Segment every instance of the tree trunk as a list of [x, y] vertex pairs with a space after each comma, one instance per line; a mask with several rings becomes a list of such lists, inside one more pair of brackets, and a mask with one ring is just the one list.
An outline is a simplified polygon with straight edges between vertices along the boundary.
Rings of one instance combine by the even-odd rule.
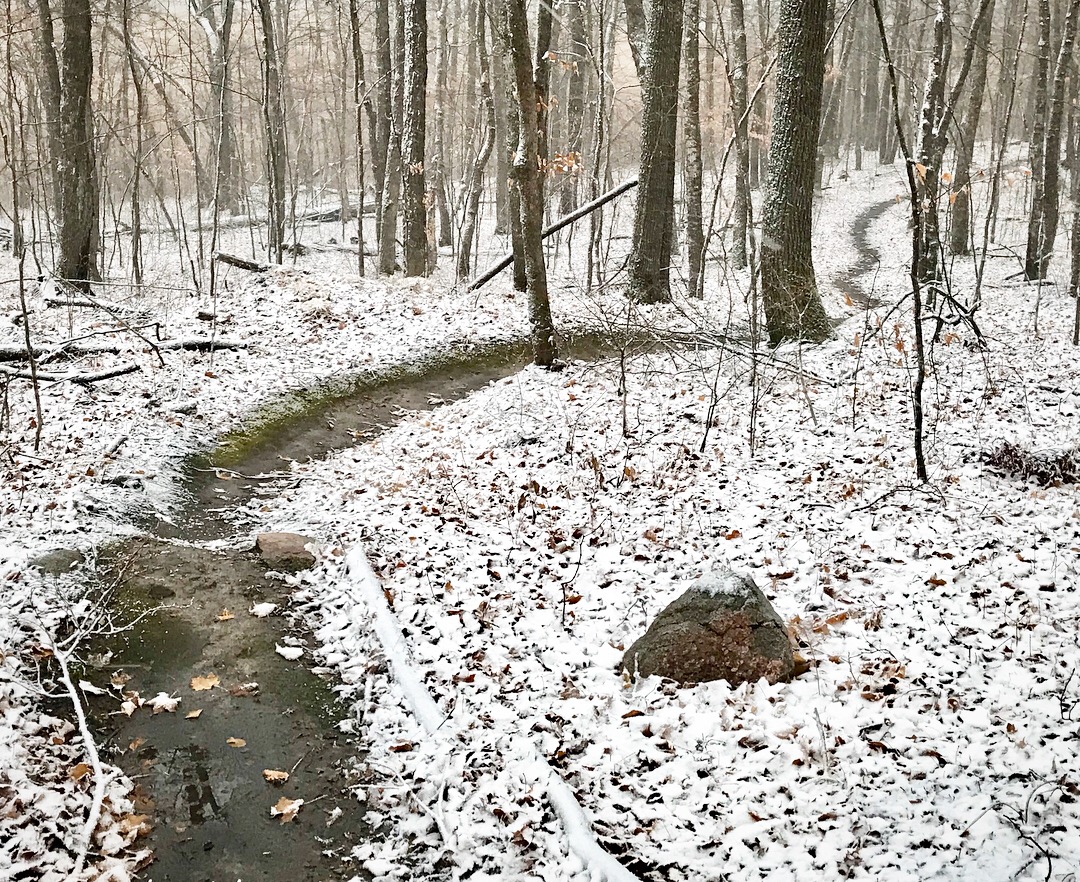
[[484, 171], [496, 141], [496, 110], [491, 86], [486, 37], [486, 0], [477, 0], [476, 31], [476, 42], [480, 71], [480, 88], [485, 117], [485, 126], [483, 139], [473, 165], [465, 209], [465, 216], [459, 246], [457, 264], [457, 276], [460, 280], [469, 276], [471, 269], [471, 250], [476, 231], [480, 200], [483, 188]]
[[376, 81], [374, 88], [376, 121], [375, 126], [375, 135], [372, 141], [372, 168], [374, 180], [376, 215], [376, 235], [382, 242], [382, 216], [385, 188], [387, 183], [390, 140], [393, 113], [392, 102], [392, 81], [394, 74], [392, 67], [389, 25], [389, 0], [375, 0], [375, 65]]
[[639, 82], [643, 85], [648, 67], [647, 57], [648, 49], [647, 19], [643, 0], [624, 0], [627, 36]]
[[284, 110], [281, 87], [281, 70], [271, 0], [256, 0], [263, 34], [263, 106], [266, 135], [266, 154], [268, 181], [268, 256], [271, 263], [282, 263], [285, 231], [285, 201], [286, 191], [285, 168], [287, 155]]
[[423, 276], [428, 274], [427, 211], [425, 205], [425, 143], [427, 64], [427, 25], [426, 0], [403, 0], [405, 27], [405, 60], [404, 77], [405, 103], [402, 134], [404, 271], [406, 276]]
[[89, 290], [89, 282], [98, 278], [97, 258], [100, 247], [99, 223], [100, 193], [94, 149], [93, 115], [91, 96], [94, 60], [91, 35], [92, 29], [90, 0], [62, 0], [60, 7], [64, 30], [59, 62], [61, 88], [60, 93], [59, 154], [57, 164], [59, 183], [59, 260], [56, 273], [62, 278], [76, 283], [80, 289]]
[[397, 225], [402, 186], [402, 137], [404, 94], [404, 83], [405, 33], [403, 4], [407, 0], [398, 0], [396, 8], [391, 85], [391, 110], [389, 118], [390, 131], [388, 137], [387, 161], [380, 229], [379, 268], [381, 274], [390, 275], [396, 273]]
[[578, 205], [578, 188], [582, 157], [584, 118], [584, 87], [589, 55], [584, 17], [581, 6], [581, 0], [565, 0], [560, 6], [567, 22], [566, 35], [569, 45], [564, 61], [570, 64], [567, 104], [567, 115], [568, 131], [566, 152], [570, 166], [560, 194], [560, 214], [570, 214]]
[[674, 191], [678, 96], [682, 34], [682, 0], [652, 0], [649, 13], [647, 56], [649, 60], [642, 85], [643, 101], [639, 185], [629, 266], [628, 294], [641, 302], [650, 303], [670, 300], [670, 267], [674, 218]]
[[441, 1], [438, 16], [438, 33], [439, 43], [436, 53], [436, 77], [434, 99], [434, 143], [432, 149], [432, 185], [434, 189], [438, 214], [438, 246], [452, 246], [453, 227], [448, 204], [446, 161], [445, 106], [448, 98], [448, 70], [449, 37], [447, 28], [448, 8], [446, 0]]
[[692, 296], [702, 296], [704, 237], [702, 208], [703, 175], [700, 112], [699, 22], [700, 14], [700, 0], [686, 0], [684, 19], [684, 62], [686, 74], [683, 125], [685, 147], [684, 164], [684, 195], [686, 211], [689, 289]]
[[37, 0], [39, 48], [41, 67], [38, 86], [44, 111], [48, 149], [49, 180], [55, 205], [59, 210], [60, 200], [60, 182], [58, 165], [61, 154], [61, 82], [53, 15], [49, 0]]
[[1036, 60], [1036, 73], [1034, 82], [1035, 100], [1029, 148], [1032, 186], [1032, 208], [1029, 220], [1025, 261], [1025, 277], [1030, 280], [1041, 278], [1040, 243], [1041, 237], [1045, 158], [1045, 141], [1050, 69], [1051, 41], [1051, 17], [1050, 0], [1038, 0], [1040, 35]]
[[993, 13], [993, 0], [983, 20], [979, 29], [973, 36], [977, 46], [972, 67], [971, 82], [966, 109], [961, 120], [956, 153], [956, 169], [952, 186], [954, 194], [951, 212], [950, 249], [953, 254], [966, 254], [970, 252], [971, 234], [971, 188], [970, 167], [973, 159], [974, 143], [978, 133], [986, 83]]
[[527, 280], [528, 306], [534, 362], [540, 366], [551, 367], [556, 363], [557, 355], [554, 327], [551, 315], [542, 243], [543, 205], [541, 182], [538, 107], [535, 72], [530, 55], [528, 29], [524, 0], [505, 0], [505, 18], [506, 34], [516, 89], [519, 119], [519, 143], [514, 157], [512, 173], [514, 188], [519, 192], [523, 253]]
[[760, 266], [763, 298], [770, 341], [774, 346], [787, 339], [821, 342], [830, 335], [830, 325], [818, 291], [812, 258], [812, 210], [817, 149], [820, 128], [826, 34], [827, 0], [782, 0], [777, 38], [778, 62], [772, 138], [765, 195]]
[[[1026, 273], [1028, 279], [1044, 279], [1052, 256], [1060, 215], [1060, 171], [1062, 128], [1065, 106], [1066, 77], [1070, 67], [1080, 5], [1080, 0], [1071, 0], [1063, 28], [1063, 34], [1054, 71], [1054, 77], [1049, 102], [1049, 112], [1045, 130], [1043, 179], [1040, 200], [1033, 203], [1029, 227]], [[1032, 240], [1036, 245], [1032, 253]]]
[[740, 270], [747, 266], [747, 226], [750, 207], [750, 155], [748, 107], [748, 80], [749, 72], [746, 31], [743, 0], [732, 0], [731, 7], [733, 65], [730, 72], [731, 84], [731, 104], [735, 127], [735, 193], [732, 214], [732, 265]]
[[357, 213], [358, 275], [362, 278], [365, 274], [364, 253], [365, 249], [363, 225], [365, 192], [364, 144], [363, 129], [363, 110], [365, 101], [366, 81], [364, 59], [361, 43], [358, 0], [349, 0], [350, 35], [353, 60], [353, 98], [355, 118], [356, 157], [357, 175]]

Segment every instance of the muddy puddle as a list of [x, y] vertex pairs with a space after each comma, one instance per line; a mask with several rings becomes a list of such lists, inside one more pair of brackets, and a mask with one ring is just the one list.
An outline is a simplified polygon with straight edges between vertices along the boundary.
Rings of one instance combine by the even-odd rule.
[[[359, 750], [337, 726], [351, 711], [337, 702], [332, 683], [312, 673], [310, 654], [289, 662], [275, 650], [289, 641], [311, 643], [301, 627], [278, 613], [262, 619], [249, 612], [257, 604], [287, 605], [289, 590], [280, 579], [268, 578], [267, 569], [253, 552], [209, 550], [198, 545], [236, 535], [230, 515], [245, 502], [287, 476], [289, 461], [313, 459], [364, 441], [398, 421], [404, 412], [428, 409], [462, 397], [520, 369], [529, 360], [525, 345], [511, 344], [458, 353], [437, 363], [297, 394], [261, 414], [245, 432], [226, 437], [214, 451], [186, 462], [187, 499], [173, 518], [144, 524], [148, 536], [118, 544], [98, 555], [96, 590], [104, 591], [116, 624], [131, 624], [123, 633], [91, 646], [85, 677], [112, 694], [93, 698], [90, 708], [107, 756], [137, 783], [137, 813], [148, 815], [153, 828], [146, 842], [156, 859], [139, 877], [154, 882], [317, 882], [365, 875], [347, 861], [352, 845], [366, 835]], [[563, 347], [568, 357], [593, 359], [617, 349], [611, 342], [584, 336]], [[172, 712], [153, 713], [149, 704], [123, 714], [118, 688], [148, 702], [160, 693], [180, 700]], [[306, 800], [288, 824], [271, 817], [270, 809], [282, 798]], [[277, 785], [264, 781], [263, 770], [289, 772], [289, 781]]]

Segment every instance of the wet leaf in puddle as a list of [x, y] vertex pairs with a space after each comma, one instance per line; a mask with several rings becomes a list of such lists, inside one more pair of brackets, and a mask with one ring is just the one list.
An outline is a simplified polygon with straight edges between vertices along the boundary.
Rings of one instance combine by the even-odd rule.
[[81, 762], [72, 768], [69, 772], [69, 777], [76, 781], [81, 780], [89, 775], [92, 771], [91, 767], [86, 762]]
[[217, 674], [211, 673], [204, 676], [197, 676], [192, 678], [190, 682], [191, 688], [195, 691], [208, 691], [221, 684]]
[[230, 620], [236, 616], [226, 608], [223, 608], [221, 612], [215, 617], [217, 622], [222, 622]]
[[146, 702], [152, 709], [154, 715], [163, 712], [175, 712], [177, 705], [181, 702], [181, 697], [174, 697], [164, 692], [160, 692], [153, 698]]
[[239, 684], [229, 689], [229, 694], [234, 697], [253, 697], [259, 694], [259, 684], [256, 682], [249, 682], [247, 683]]
[[247, 743], [245, 739], [240, 738], [236, 737], [230, 737], [226, 739], [227, 745], [234, 748], [240, 748], [245, 747]]
[[289, 773], [282, 770], [264, 769], [261, 774], [267, 782], [273, 784], [282, 784], [289, 780]]
[[132, 751], [135, 751], [145, 743], [145, 739], [141, 737], [137, 737], [130, 742], [127, 748]]
[[280, 817], [280, 824], [288, 823], [292, 821], [304, 803], [304, 799], [289, 799], [283, 796], [278, 801], [270, 810], [270, 817]]
[[120, 689], [130, 681], [131, 677], [123, 671], [116, 671], [110, 676], [110, 681], [113, 686]]
[[201, 715], [204, 710], [200, 708], [189, 712], [185, 715], [185, 719], [189, 720], [198, 719]]

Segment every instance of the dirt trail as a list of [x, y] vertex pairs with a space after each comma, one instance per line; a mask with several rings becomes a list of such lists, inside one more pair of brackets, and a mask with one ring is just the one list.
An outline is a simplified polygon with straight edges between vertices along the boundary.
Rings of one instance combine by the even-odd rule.
[[855, 262], [834, 277], [834, 284], [857, 304], [870, 309], [881, 304], [873, 295], [872, 280], [863, 278], [877, 268], [880, 262], [880, 253], [869, 243], [868, 234], [871, 224], [897, 203], [893, 197], [887, 200], [871, 205], [858, 213], [852, 221], [851, 234], [857, 257]]

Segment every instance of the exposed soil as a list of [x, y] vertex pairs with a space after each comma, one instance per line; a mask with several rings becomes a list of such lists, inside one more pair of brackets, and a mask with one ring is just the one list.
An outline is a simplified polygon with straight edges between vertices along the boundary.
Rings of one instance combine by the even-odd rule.
[[873, 296], [873, 280], [865, 280], [865, 276], [876, 268], [880, 262], [880, 256], [876, 249], [869, 243], [868, 232], [871, 224], [897, 203], [894, 198], [870, 206], [859, 213], [852, 222], [852, 237], [855, 248], [856, 260], [846, 269], [834, 279], [836, 286], [857, 304], [870, 308], [880, 305], [880, 301]]
[[[305, 638], [301, 626], [289, 629], [285, 616], [258, 618], [248, 612], [255, 602], [288, 603], [288, 591], [281, 581], [270, 579], [254, 552], [207, 550], [196, 543], [233, 536], [229, 514], [257, 493], [266, 480], [244, 477], [264, 474], [277, 479], [290, 460], [317, 458], [367, 439], [397, 422], [404, 411], [430, 409], [518, 371], [529, 360], [524, 344], [508, 344], [480, 349], [389, 375], [305, 392], [262, 414], [247, 431], [228, 437], [212, 453], [192, 458], [187, 465], [189, 498], [174, 519], [146, 525], [159, 538], [139, 538], [108, 549], [99, 560], [98, 577], [118, 624], [134, 623], [128, 630], [90, 648], [99, 661], [84, 676], [103, 688], [118, 671], [131, 678], [123, 687], [147, 700], [162, 692], [182, 699], [175, 712], [154, 713], [146, 706], [125, 717], [117, 693], [92, 700], [95, 723], [115, 762], [138, 783], [138, 811], [150, 815], [154, 828], [148, 843], [157, 857], [144, 876], [150, 880], [219, 880], [223, 882], [299, 882], [339, 878], [362, 872], [344, 862], [354, 841], [370, 832], [365, 827], [359, 749], [337, 726], [354, 715], [337, 702], [331, 684], [310, 671], [305, 658], [288, 662], [274, 650], [286, 635]], [[571, 357], [596, 358], [613, 344], [585, 337], [563, 347]], [[293, 821], [283, 824], [270, 816], [270, 808], [283, 796], [307, 801]], [[263, 769], [289, 771], [289, 782], [277, 787], [263, 780]], [[196, 692], [192, 677], [218, 676], [220, 686]], [[258, 683], [258, 695], [229, 693], [247, 683]]]

